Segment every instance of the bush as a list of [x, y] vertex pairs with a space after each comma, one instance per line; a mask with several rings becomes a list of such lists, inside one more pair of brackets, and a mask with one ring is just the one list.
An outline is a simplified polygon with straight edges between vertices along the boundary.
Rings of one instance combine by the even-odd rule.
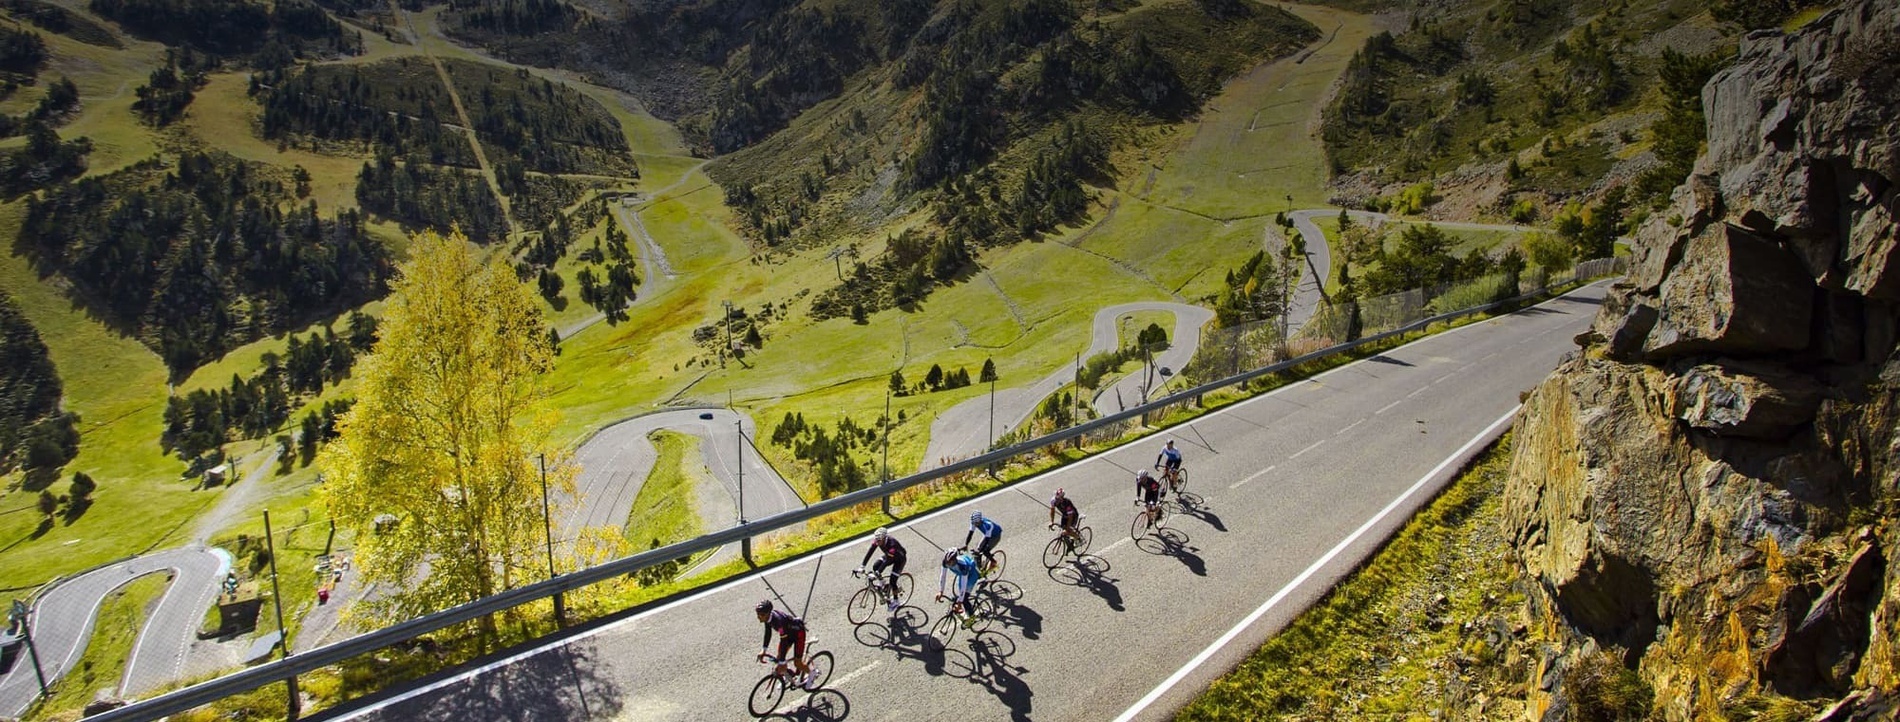
[[1647, 718], [1653, 704], [1654, 691], [1636, 672], [1625, 667], [1609, 652], [1598, 651], [1575, 661], [1564, 673], [1562, 685], [1570, 703], [1565, 719], [1577, 722], [1638, 722]]

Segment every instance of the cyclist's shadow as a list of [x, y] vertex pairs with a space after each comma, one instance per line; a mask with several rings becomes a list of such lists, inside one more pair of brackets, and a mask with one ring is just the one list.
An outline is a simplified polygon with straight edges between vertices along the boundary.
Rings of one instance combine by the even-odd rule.
[[1084, 588], [1102, 599], [1114, 611], [1123, 613], [1126, 609], [1116, 579], [1104, 576], [1112, 566], [1105, 558], [1090, 554], [1086, 554], [1077, 558], [1074, 562], [1049, 569], [1048, 574], [1051, 579], [1061, 584]]
[[1029, 669], [1009, 664], [1007, 660], [1015, 651], [1015, 642], [1007, 636], [994, 631], [988, 631], [974, 636], [967, 645], [970, 651], [967, 657], [969, 669], [966, 677], [973, 682], [981, 684], [1009, 708], [1012, 720], [1028, 720], [1033, 707], [1031, 699], [1034, 693], [1020, 676]]
[[1206, 562], [1196, 553], [1197, 548], [1189, 545], [1190, 538], [1185, 532], [1171, 527], [1167, 527], [1150, 536], [1156, 543], [1159, 548], [1155, 553], [1176, 558], [1193, 573], [1199, 576], [1207, 576]]
[[985, 592], [991, 600], [995, 621], [1005, 627], [1018, 629], [1025, 639], [1033, 640], [1039, 638], [1042, 627], [1042, 616], [1032, 608], [1019, 602], [1023, 597], [1023, 592], [1020, 586], [1010, 580], [998, 580], [990, 583]]
[[1205, 499], [1191, 492], [1182, 492], [1177, 497], [1179, 510], [1176, 516], [1184, 516], [1204, 522], [1217, 531], [1222, 532], [1228, 531], [1222, 519], [1209, 508], [1205, 506]]
[[887, 618], [888, 625], [871, 620], [854, 628], [853, 636], [859, 643], [869, 647], [891, 651], [899, 660], [914, 659], [922, 663], [927, 674], [935, 677], [947, 674], [943, 650], [932, 648], [932, 638], [929, 633], [931, 617], [923, 608], [905, 604]]
[[814, 691], [803, 705], [781, 712], [775, 712], [762, 718], [770, 720], [784, 720], [798, 722], [834, 722], [848, 718], [850, 713], [850, 700], [837, 690], [827, 688]]

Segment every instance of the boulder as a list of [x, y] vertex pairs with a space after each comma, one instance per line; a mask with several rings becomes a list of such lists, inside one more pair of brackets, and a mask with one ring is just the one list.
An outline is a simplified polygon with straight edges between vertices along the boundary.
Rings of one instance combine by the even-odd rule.
[[1589, 342], [1603, 344], [1609, 358], [1626, 361], [1638, 360], [1645, 340], [1653, 328], [1658, 317], [1653, 299], [1640, 295], [1635, 288], [1619, 284], [1611, 288], [1606, 294], [1602, 307], [1594, 321]]
[[1722, 225], [1690, 240], [1680, 264], [1671, 269], [1659, 292], [1659, 318], [1645, 340], [1643, 351], [1654, 360], [1695, 354], [1716, 353], [1749, 355], [1801, 350], [1808, 346], [1815, 286], [1798, 261], [1777, 244], [1733, 225]]
[[1821, 399], [1822, 386], [1810, 378], [1777, 367], [1730, 362], [1698, 365], [1677, 377], [1675, 393], [1675, 416], [1693, 428], [1725, 436], [1771, 440], [1784, 438], [1813, 421]]

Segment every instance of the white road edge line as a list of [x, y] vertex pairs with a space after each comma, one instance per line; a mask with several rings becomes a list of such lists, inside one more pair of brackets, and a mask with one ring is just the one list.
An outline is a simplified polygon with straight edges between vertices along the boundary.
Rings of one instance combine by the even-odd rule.
[[[499, 667], [510, 665], [539, 654], [600, 635], [646, 618], [744, 584], [753, 583], [767, 574], [783, 572], [828, 556], [829, 552], [824, 554], [808, 554], [766, 571], [746, 573], [651, 609], [595, 627], [582, 633], [545, 643], [483, 666], [466, 670], [435, 682], [348, 712], [337, 719], [352, 719], [469, 679]], [[909, 527], [987, 500], [998, 494], [1037, 483], [1053, 473], [1117, 453], [1135, 445], [1149, 443], [1150, 434], [1100, 452], [1089, 458], [941, 508], [916, 518], [889, 527], [892, 531]], [[1473, 329], [1490, 325], [1503, 316], [1478, 323], [1469, 324], [1426, 336], [1384, 353], [1390, 354], [1411, 346], [1439, 340]], [[1251, 405], [1262, 403], [1290, 389], [1299, 388], [1301, 384], [1289, 384], [1219, 410], [1215, 413], [1232, 413]], [[1321, 379], [1347, 370], [1369, 361], [1361, 359], [1325, 371], [1312, 378]], [[1532, 306], [1537, 307], [1586, 291], [1602, 283], [1598, 281]], [[846, 548], [851, 544], [839, 544], [832, 551]], [[869, 539], [867, 535], [855, 539]]]
[[1421, 387], [1408, 394], [1403, 398], [1410, 399], [1415, 397], [1429, 389], [1429, 385], [1425, 387]]
[[1123, 545], [1132, 541], [1132, 537], [1124, 537], [1096, 553], [1095, 556], [1102, 556], [1118, 548]]
[[1252, 481], [1276, 469], [1278, 465], [1270, 465], [1264, 469], [1249, 476], [1244, 479], [1229, 486], [1230, 490], [1235, 489]]
[[1421, 489], [1436, 476], [1498, 430], [1503, 425], [1511, 421], [1522, 407], [1515, 406], [1422, 477], [1371, 518], [1279, 590], [1264, 603], [1140, 700], [1116, 718], [1115, 722], [1129, 722], [1151, 705], [1284, 599]]
[[1326, 441], [1322, 439], [1311, 444], [1287, 457], [1289, 460], [1294, 459], [1322, 445]]
[[1342, 435], [1348, 432], [1364, 423], [1366, 419], [1362, 418], [1342, 428], [1334, 434], [1337, 436]]
[[[829, 682], [818, 690], [811, 690], [807, 697], [814, 695], [819, 691], [826, 690], [834, 690], [848, 682], [853, 680], [881, 664], [881, 660], [874, 661], [835, 680]], [[794, 702], [785, 702], [772, 710], [770, 715], [783, 715], [786, 711], [799, 709], [802, 705]]]
[[1373, 413], [1375, 415], [1381, 415], [1390, 410], [1403, 403], [1404, 399], [1400, 399], [1392, 402], [1382, 407]]

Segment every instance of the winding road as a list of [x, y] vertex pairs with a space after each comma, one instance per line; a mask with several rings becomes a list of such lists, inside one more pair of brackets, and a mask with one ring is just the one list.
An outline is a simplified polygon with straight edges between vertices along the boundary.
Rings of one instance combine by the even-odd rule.
[[[230, 557], [221, 550], [195, 545], [152, 553], [101, 567], [60, 582], [36, 599], [32, 607], [32, 633], [48, 683], [64, 676], [79, 661], [93, 632], [95, 618], [106, 596], [130, 581], [149, 574], [168, 573], [173, 579], [138, 637], [117, 693], [139, 695], [180, 679], [185, 672], [188, 653], [206, 612], [215, 601], [219, 582], [230, 567]], [[0, 717], [18, 718], [39, 694], [33, 662], [23, 648], [10, 671], [0, 679]]]
[[[740, 518], [739, 464], [744, 463], [744, 518], [758, 518], [806, 506], [797, 493], [755, 449], [739, 437], [741, 427], [747, 437], [756, 439], [756, 426], [750, 417], [722, 408], [668, 409], [632, 418], [602, 429], [580, 447], [575, 460], [582, 469], [576, 481], [576, 498], [560, 522], [559, 532], [564, 539], [574, 539], [586, 527], [610, 526], [617, 529], [625, 525], [640, 490], [656, 464], [658, 451], [647, 437], [656, 430], [669, 430], [699, 437], [704, 462], [719, 484], [700, 485], [698, 497], [700, 515], [710, 529], [731, 526]], [[715, 560], [726, 558], [734, 550], [727, 548], [714, 555]]]

